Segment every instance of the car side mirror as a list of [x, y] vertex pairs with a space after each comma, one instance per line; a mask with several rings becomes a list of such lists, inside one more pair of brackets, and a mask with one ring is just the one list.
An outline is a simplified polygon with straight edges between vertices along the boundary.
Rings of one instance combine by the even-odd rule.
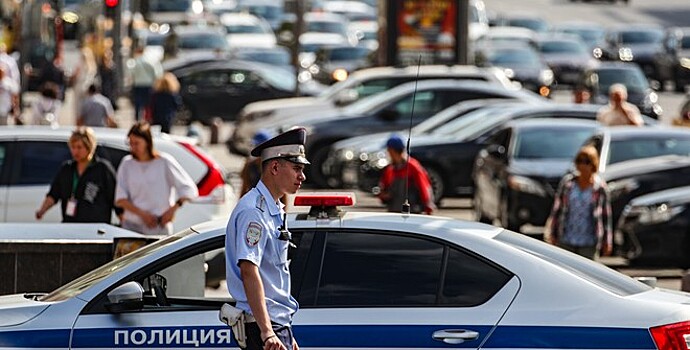
[[119, 313], [129, 311], [139, 310], [143, 308], [143, 297], [144, 289], [140, 284], [134, 281], [130, 281], [114, 289], [107, 294], [108, 300], [109, 301], [105, 306], [108, 311], [115, 313]]

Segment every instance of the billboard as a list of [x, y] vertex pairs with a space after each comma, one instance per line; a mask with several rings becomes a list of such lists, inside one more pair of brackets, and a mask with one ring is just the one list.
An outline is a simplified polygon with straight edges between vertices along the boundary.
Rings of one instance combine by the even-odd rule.
[[391, 0], [389, 9], [395, 14], [391, 18], [395, 18], [394, 28], [388, 33], [394, 35], [395, 40], [392, 55], [397, 65], [415, 65], [421, 60], [421, 64], [451, 64], [457, 62], [458, 8], [458, 0]]

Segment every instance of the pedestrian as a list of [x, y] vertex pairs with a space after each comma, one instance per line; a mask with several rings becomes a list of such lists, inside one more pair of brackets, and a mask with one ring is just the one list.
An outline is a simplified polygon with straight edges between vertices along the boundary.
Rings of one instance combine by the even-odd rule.
[[144, 114], [144, 110], [148, 105], [150, 101], [151, 92], [154, 82], [163, 75], [163, 70], [160, 62], [152, 58], [148, 58], [143, 55], [143, 47], [137, 46], [135, 50], [134, 58], [128, 61], [128, 73], [132, 86], [132, 99], [134, 103], [135, 120], [139, 121]]
[[[240, 174], [242, 182], [240, 196], [242, 196], [248, 192], [257, 185], [261, 175], [261, 158], [250, 155], [245, 159], [245, 163]], [[255, 147], [271, 138], [270, 137], [269, 133], [263, 130], [258, 130], [255, 134], [252, 140], [252, 147]]]
[[198, 196], [198, 191], [196, 185], [189, 175], [172, 156], [154, 149], [153, 140], [149, 123], [144, 122], [137, 122], [132, 126], [127, 135], [131, 154], [124, 157], [117, 171], [117, 184], [115, 198], [115, 204], [125, 210], [122, 222], [123, 228], [149, 235], [165, 235], [172, 234], [173, 230], [172, 224], [176, 211], [182, 207], [184, 203]]
[[110, 102], [113, 110], [118, 110], [117, 101], [117, 94], [118, 90], [117, 85], [118, 74], [113, 61], [113, 55], [112, 50], [107, 50], [104, 54], [102, 61], [98, 68], [98, 73], [101, 89], [101, 94], [107, 98]]
[[92, 85], [96, 84], [97, 74], [98, 74], [96, 61], [92, 50], [89, 47], [85, 46], [80, 51], [80, 61], [70, 79], [70, 85], [73, 90], [73, 100], [75, 110], [74, 114], [77, 118], [80, 114], [80, 111], [82, 104], [87, 97], [89, 88]]
[[304, 168], [308, 162], [304, 153], [304, 144], [306, 140], [306, 129], [296, 128], [281, 134], [255, 147], [251, 152], [252, 156], [261, 158], [262, 162], [261, 178], [256, 187], [242, 197], [231, 214], [226, 231], [226, 270], [228, 289], [230, 293], [237, 302], [236, 307], [245, 313], [246, 346], [242, 349], [257, 350], [299, 350], [292, 331], [292, 317], [298, 309], [298, 303], [291, 294], [290, 279], [288, 264], [288, 249], [291, 236], [287, 228], [284, 206], [280, 201], [285, 195], [296, 193], [305, 179]]
[[0, 125], [8, 125], [10, 117], [15, 118], [15, 113], [14, 100], [19, 91], [20, 88], [14, 80], [7, 76], [5, 68], [0, 66]]
[[58, 118], [62, 103], [59, 98], [59, 87], [55, 82], [47, 81], [42, 84], [40, 91], [40, 97], [32, 102], [30, 110], [30, 123], [36, 125], [49, 125], [53, 127], [59, 127]]
[[88, 94], [81, 106], [77, 121], [77, 126], [106, 127], [117, 127], [117, 125], [113, 118], [114, 114], [110, 101], [104, 96], [100, 94], [96, 85], [92, 84], [88, 88], [87, 92]]
[[546, 224], [545, 239], [549, 242], [562, 248], [588, 258], [593, 259], [599, 255], [606, 256], [611, 255], [613, 248], [613, 242], [611, 208], [607, 186], [603, 178], [596, 173], [600, 162], [597, 150], [592, 146], [584, 146], [578, 152], [574, 160], [576, 171], [565, 175], [558, 186], [552, 210]]
[[425, 213], [429, 215], [435, 210], [435, 206], [433, 198], [433, 190], [427, 172], [418, 161], [410, 156], [405, 151], [404, 141], [398, 135], [393, 135], [387, 140], [386, 147], [390, 160], [390, 164], [384, 168], [379, 183], [379, 191], [378, 196], [390, 212], [400, 212], [404, 203], [407, 201], [410, 205], [410, 213]]
[[591, 94], [590, 93], [586, 88], [579, 86], [581, 87], [576, 87], [573, 91], [573, 103], [578, 104], [583, 104], [590, 103]]
[[637, 107], [627, 101], [628, 96], [626, 87], [622, 84], [613, 84], [609, 89], [609, 104], [600, 108], [597, 114], [597, 121], [606, 126], [618, 126], [625, 125], [642, 126], [644, 122]]
[[44, 65], [41, 70], [41, 74], [39, 80], [40, 86], [44, 86], [47, 83], [51, 83], [55, 84], [58, 88], [58, 98], [60, 101], [64, 101], [65, 93], [65, 88], [66, 80], [65, 73], [61, 65], [61, 60], [59, 56], [54, 59], [55, 60], [50, 61]]
[[169, 134], [174, 121], [175, 115], [182, 105], [182, 101], [179, 94], [180, 86], [179, 82], [173, 73], [167, 72], [156, 81], [150, 103], [151, 113], [151, 125], [161, 125], [161, 131]]
[[62, 222], [92, 222], [111, 223], [113, 209], [118, 215], [122, 211], [114, 206], [114, 196], [116, 184], [115, 171], [110, 162], [95, 155], [97, 141], [93, 130], [88, 127], [77, 127], [70, 137], [68, 143], [72, 159], [65, 161], [54, 178], [49, 191], [40, 207], [35, 213], [36, 219], [41, 220], [47, 211], [59, 201], [61, 202]]

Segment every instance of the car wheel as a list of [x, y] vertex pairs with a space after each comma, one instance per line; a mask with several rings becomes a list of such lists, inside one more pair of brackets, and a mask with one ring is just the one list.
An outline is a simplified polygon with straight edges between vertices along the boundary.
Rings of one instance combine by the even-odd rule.
[[440, 172], [432, 167], [426, 168], [429, 179], [431, 183], [434, 200], [435, 204], [440, 208], [441, 201], [444, 195], [445, 188], [443, 178]]
[[487, 217], [484, 213], [482, 207], [481, 198], [477, 195], [477, 191], [475, 188], [475, 195], [474, 193], [473, 203], [474, 217], [476, 221], [487, 224], [493, 224], [492, 220]]
[[501, 200], [500, 207], [500, 221], [503, 228], [516, 232], [520, 232], [520, 227], [521, 225], [510, 218], [510, 214], [509, 202], [507, 196], [503, 196]]

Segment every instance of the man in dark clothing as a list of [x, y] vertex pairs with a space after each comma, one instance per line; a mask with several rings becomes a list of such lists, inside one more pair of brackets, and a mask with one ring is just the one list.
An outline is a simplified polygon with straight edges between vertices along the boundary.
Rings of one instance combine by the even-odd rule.
[[425, 170], [418, 161], [408, 155], [405, 151], [404, 143], [400, 137], [394, 135], [387, 141], [386, 146], [390, 159], [391, 163], [384, 169], [380, 179], [379, 186], [380, 190], [379, 197], [390, 212], [400, 212], [405, 201], [407, 199], [410, 205], [410, 211], [413, 213], [425, 213], [430, 215], [435, 208], [432, 187], [427, 174]]
[[55, 83], [59, 88], [59, 94], [58, 98], [62, 101], [64, 101], [65, 95], [65, 82], [66, 82], [64, 70], [61, 67], [59, 58], [55, 58], [53, 61], [46, 63], [44, 67], [42, 67], [40, 76], [39, 81], [41, 87], [44, 83], [49, 82]]
[[65, 161], [62, 165], [52, 183], [50, 189], [41, 206], [36, 213], [36, 218], [40, 220], [48, 209], [60, 200], [63, 222], [96, 222], [111, 223], [112, 210], [115, 209], [117, 214], [121, 214], [122, 210], [114, 206], [114, 197], [116, 181], [115, 170], [109, 161], [95, 156], [96, 140], [93, 132], [90, 128], [80, 127], [72, 134], [69, 140], [69, 144], [73, 159]]

